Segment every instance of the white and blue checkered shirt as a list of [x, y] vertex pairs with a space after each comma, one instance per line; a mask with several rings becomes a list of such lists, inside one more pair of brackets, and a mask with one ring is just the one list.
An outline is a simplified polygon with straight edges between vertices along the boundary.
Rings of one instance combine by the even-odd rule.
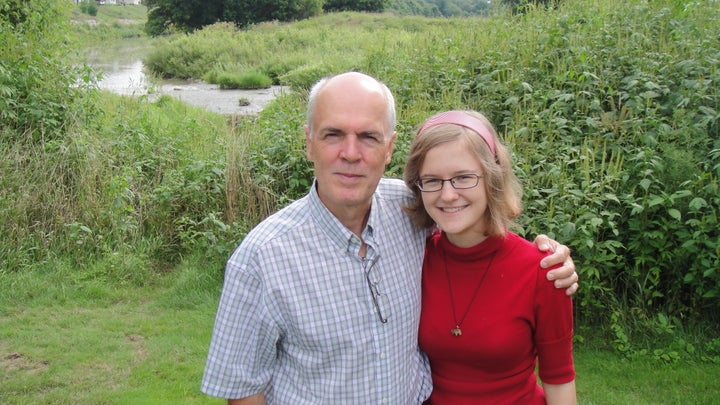
[[368, 246], [367, 261], [374, 261], [370, 276], [366, 275], [366, 263], [358, 256], [361, 240], [341, 224], [318, 199], [315, 184], [308, 195], [269, 217], [250, 232], [227, 263], [225, 282], [219, 306], [202, 385], [202, 392], [222, 398], [242, 398], [264, 391], [267, 404], [418, 404], [428, 397], [431, 390], [429, 367], [418, 347], [417, 337], [420, 309], [421, 270], [426, 232], [414, 227], [400, 206], [413, 196], [399, 179], [382, 179], [373, 198], [370, 215], [362, 237]]

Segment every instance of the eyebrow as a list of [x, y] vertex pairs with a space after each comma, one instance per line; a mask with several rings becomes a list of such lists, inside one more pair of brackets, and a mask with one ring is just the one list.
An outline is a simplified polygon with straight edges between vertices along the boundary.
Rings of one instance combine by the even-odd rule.
[[[482, 175], [479, 170], [459, 170], [461, 171], [457, 171], [450, 173], [450, 177], [454, 177], [469, 174]], [[442, 176], [430, 173], [428, 174], [421, 174], [420, 173], [419, 178], [441, 178]]]
[[[365, 130], [356, 134], [359, 136], [374, 136], [376, 135], [382, 138], [385, 138], [384, 134], [378, 130]], [[326, 133], [336, 133], [347, 134], [347, 132], [339, 128], [333, 127], [324, 127], [319, 130], [319, 134]]]

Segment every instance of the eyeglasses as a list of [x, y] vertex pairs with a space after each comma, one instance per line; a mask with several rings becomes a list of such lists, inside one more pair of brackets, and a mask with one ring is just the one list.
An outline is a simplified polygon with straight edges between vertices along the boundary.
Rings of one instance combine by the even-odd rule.
[[449, 182], [456, 189], [467, 189], [475, 187], [478, 185], [481, 175], [473, 174], [463, 174], [446, 179], [434, 178], [422, 178], [415, 183], [422, 192], [433, 192], [440, 191], [443, 187], [445, 182]]
[[382, 323], [386, 323], [389, 315], [389, 300], [387, 294], [382, 293], [379, 288], [379, 284], [381, 280], [381, 275], [379, 270], [374, 267], [375, 264], [380, 257], [376, 255], [373, 259], [370, 260], [362, 259], [362, 265], [370, 291], [375, 309], [375, 311], [378, 315], [379, 319]]

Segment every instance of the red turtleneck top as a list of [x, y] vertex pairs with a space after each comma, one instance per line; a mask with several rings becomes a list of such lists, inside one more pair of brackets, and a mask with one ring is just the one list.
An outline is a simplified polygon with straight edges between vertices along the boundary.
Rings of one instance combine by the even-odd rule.
[[[539, 264], [543, 254], [534, 245], [509, 231], [504, 238], [490, 237], [478, 245], [470, 248], [460, 248], [451, 244], [443, 233], [437, 233], [429, 238], [426, 248], [422, 284], [422, 311], [419, 332], [419, 342], [422, 349], [429, 357], [433, 381], [433, 391], [429, 403], [433, 405], [492, 404], [545, 404], [544, 392], [537, 382], [535, 371], [537, 358], [539, 377], [545, 383], [560, 384], [572, 381], [575, 377], [572, 353], [573, 315], [572, 302], [563, 289], [557, 289], [546, 278], [547, 269], [542, 269]], [[453, 336], [450, 331], [455, 328], [456, 320], [460, 322], [461, 336]], [[492, 263], [484, 280], [480, 281], [491, 259]], [[455, 312], [458, 319], [454, 318], [450, 299], [454, 300]], [[479, 289], [471, 305], [470, 301], [479, 283]], [[452, 296], [448, 284], [448, 274], [452, 291]]]

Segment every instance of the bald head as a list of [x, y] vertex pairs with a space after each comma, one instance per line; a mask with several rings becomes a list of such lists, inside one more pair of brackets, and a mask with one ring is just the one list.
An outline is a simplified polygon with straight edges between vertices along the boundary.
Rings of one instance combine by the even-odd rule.
[[307, 114], [307, 124], [310, 134], [312, 134], [315, 115], [318, 104], [318, 98], [322, 97], [331, 98], [342, 97], [346, 99], [351, 98], [357, 99], [358, 104], [367, 98], [376, 95], [380, 95], [386, 105], [386, 123], [387, 127], [386, 134], [393, 134], [396, 122], [395, 99], [387, 86], [371, 76], [357, 72], [347, 72], [341, 74], [321, 79], [312, 87], [309, 94]]

